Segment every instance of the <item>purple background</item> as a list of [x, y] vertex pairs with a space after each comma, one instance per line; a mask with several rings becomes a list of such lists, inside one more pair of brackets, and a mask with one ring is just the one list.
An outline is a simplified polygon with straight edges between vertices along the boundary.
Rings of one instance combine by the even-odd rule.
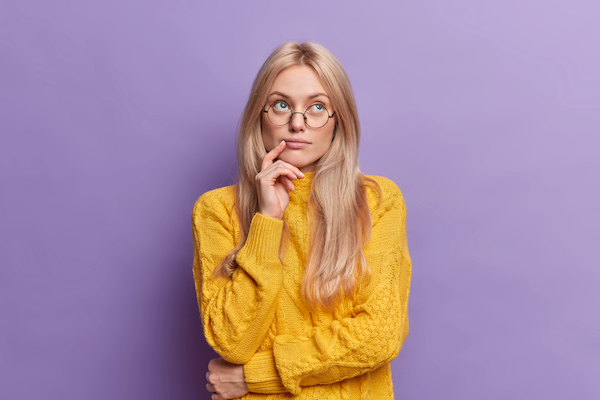
[[316, 40], [337, 54], [353, 82], [362, 123], [361, 166], [365, 173], [388, 176], [400, 186], [407, 202], [409, 244], [414, 267], [410, 307], [411, 329], [403, 350], [392, 365], [397, 399], [592, 399], [600, 397], [599, 255], [592, 246], [598, 242], [600, 182], [600, 4], [596, 1], [510, 0], [506, 1], [456, 0], [354, 2], [184, 1], [162, 0], [56, 1], [0, 0], [0, 399], [206, 399], [204, 375], [211, 353], [203, 339], [192, 280], [191, 208], [200, 193], [235, 181], [234, 132], [253, 78], [267, 55], [284, 40]]

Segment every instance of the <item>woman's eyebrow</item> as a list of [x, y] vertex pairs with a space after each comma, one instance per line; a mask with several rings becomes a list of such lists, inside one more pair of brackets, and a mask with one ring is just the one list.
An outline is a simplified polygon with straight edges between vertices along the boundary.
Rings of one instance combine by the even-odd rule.
[[291, 97], [283, 93], [276, 91], [275, 91], [273, 92], [268, 96], [270, 97], [274, 95], [278, 95], [286, 99], [288, 99]]
[[327, 94], [323, 93], [316, 93], [314, 94], [308, 97], [310, 98], [308, 99], [312, 99], [317, 97], [322, 96], [329, 98], [329, 96]]

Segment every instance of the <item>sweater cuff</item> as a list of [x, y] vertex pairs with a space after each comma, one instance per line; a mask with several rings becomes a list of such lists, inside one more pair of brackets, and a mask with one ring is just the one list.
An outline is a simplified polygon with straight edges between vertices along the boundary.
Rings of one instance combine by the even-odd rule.
[[273, 261], [279, 263], [279, 251], [283, 227], [283, 221], [275, 218], [269, 217], [256, 212], [252, 220], [246, 242], [241, 252], [253, 255], [256, 260]]
[[282, 393], [286, 392], [286, 388], [283, 385], [275, 364], [274, 356], [272, 350], [260, 352], [255, 353], [248, 363], [244, 364], [244, 371], [246, 383], [250, 392], [259, 393]]

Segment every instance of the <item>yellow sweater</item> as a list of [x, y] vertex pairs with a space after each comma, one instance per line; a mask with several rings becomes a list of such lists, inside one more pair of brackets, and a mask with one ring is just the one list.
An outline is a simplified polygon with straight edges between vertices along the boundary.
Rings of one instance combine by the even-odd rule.
[[194, 260], [193, 269], [199, 306], [206, 340], [225, 360], [242, 365], [250, 392], [244, 399], [371, 399], [378, 400], [393, 399], [390, 363], [398, 354], [408, 332], [407, 304], [410, 284], [411, 264], [406, 241], [405, 206], [401, 192], [392, 181], [381, 177], [371, 177], [380, 185], [383, 195], [381, 202], [375, 189], [366, 189], [373, 222], [372, 237], [363, 250], [371, 272], [370, 279], [360, 284], [356, 299], [343, 301], [332, 311], [309, 311], [303, 303], [300, 288], [309, 240], [307, 226], [306, 207], [313, 173], [309, 173], [305, 178], [294, 181], [295, 189], [290, 194], [290, 202], [284, 215], [290, 230], [283, 265], [278, 256], [284, 222], [257, 213], [253, 218], [246, 243], [237, 255], [238, 268], [230, 279], [212, 277], [212, 271], [240, 239], [240, 228], [234, 209], [234, 187], [230, 186], [207, 192], [196, 202], [192, 215], [194, 242]]

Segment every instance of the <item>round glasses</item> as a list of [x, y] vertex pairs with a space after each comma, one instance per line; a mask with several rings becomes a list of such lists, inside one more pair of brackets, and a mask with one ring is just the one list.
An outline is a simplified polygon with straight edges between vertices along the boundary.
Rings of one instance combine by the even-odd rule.
[[283, 126], [288, 124], [291, 120], [294, 114], [302, 114], [306, 125], [314, 129], [322, 128], [335, 114], [329, 115], [327, 110], [322, 103], [315, 103], [307, 108], [304, 113], [298, 112], [294, 112], [286, 102], [279, 100], [269, 106], [266, 111], [263, 107], [263, 112], [266, 113], [268, 118], [271, 123], [277, 126]]

